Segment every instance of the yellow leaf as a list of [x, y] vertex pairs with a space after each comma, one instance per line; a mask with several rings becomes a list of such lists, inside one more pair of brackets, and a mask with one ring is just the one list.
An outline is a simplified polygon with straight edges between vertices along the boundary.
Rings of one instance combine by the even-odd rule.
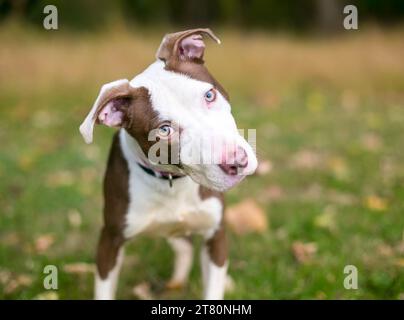
[[386, 200], [374, 195], [370, 195], [372, 196], [368, 196], [365, 200], [365, 206], [369, 209], [375, 211], [383, 211], [387, 210], [388, 207], [387, 202]]
[[57, 292], [55, 291], [49, 291], [38, 294], [35, 298], [34, 296], [34, 300], [59, 300], [59, 297]]
[[331, 157], [328, 162], [328, 166], [332, 171], [335, 177], [340, 180], [345, 180], [350, 177], [349, 176], [349, 169], [344, 159], [340, 157]]
[[404, 258], [400, 258], [396, 260], [395, 263], [396, 266], [404, 268]]
[[314, 220], [314, 224], [318, 227], [330, 230], [334, 230], [336, 226], [335, 218], [336, 214], [335, 209], [331, 207], [327, 207], [324, 212], [317, 216]]

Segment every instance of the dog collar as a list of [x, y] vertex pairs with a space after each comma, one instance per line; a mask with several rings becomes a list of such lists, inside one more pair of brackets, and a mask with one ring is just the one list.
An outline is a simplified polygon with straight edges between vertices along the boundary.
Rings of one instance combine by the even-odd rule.
[[168, 180], [169, 182], [170, 187], [172, 187], [173, 183], [173, 180], [176, 179], [180, 178], [185, 177], [185, 175], [173, 174], [169, 172], [160, 171], [156, 171], [150, 168], [145, 166], [138, 162], [139, 167], [146, 173], [157, 178], [165, 180]]

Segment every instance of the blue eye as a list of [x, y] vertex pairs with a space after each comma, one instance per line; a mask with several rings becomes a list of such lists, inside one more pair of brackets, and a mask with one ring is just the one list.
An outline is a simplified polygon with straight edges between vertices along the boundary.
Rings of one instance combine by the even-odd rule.
[[158, 131], [158, 135], [161, 137], [165, 138], [171, 135], [173, 131], [173, 128], [168, 125], [161, 125], [163, 126], [159, 127]]
[[209, 102], [213, 102], [216, 98], [216, 93], [215, 89], [212, 88], [212, 89], [206, 92], [204, 96], [206, 101]]

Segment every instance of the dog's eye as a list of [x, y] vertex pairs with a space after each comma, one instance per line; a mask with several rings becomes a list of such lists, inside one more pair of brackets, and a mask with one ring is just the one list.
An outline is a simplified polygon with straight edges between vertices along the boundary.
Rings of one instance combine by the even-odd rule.
[[158, 128], [158, 135], [163, 138], [166, 138], [170, 136], [174, 130], [173, 129], [173, 128], [166, 124]]
[[207, 102], [211, 102], [215, 101], [216, 97], [216, 93], [215, 89], [211, 88], [213, 89], [211, 89], [205, 93], [204, 97]]

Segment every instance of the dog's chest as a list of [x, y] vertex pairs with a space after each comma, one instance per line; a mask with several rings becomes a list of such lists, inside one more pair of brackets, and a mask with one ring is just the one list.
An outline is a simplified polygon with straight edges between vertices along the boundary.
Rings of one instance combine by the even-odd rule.
[[126, 220], [125, 237], [131, 237], [137, 234], [146, 234], [160, 236], [182, 236], [195, 233], [204, 234], [208, 234], [214, 231], [219, 226], [222, 216], [222, 204], [218, 199], [214, 197], [202, 200], [199, 194], [199, 186], [188, 177], [175, 180], [172, 188], [169, 187], [168, 181], [158, 179], [154, 177], [146, 176], [135, 167], [130, 165], [131, 170], [129, 182], [130, 188], [130, 201]]

